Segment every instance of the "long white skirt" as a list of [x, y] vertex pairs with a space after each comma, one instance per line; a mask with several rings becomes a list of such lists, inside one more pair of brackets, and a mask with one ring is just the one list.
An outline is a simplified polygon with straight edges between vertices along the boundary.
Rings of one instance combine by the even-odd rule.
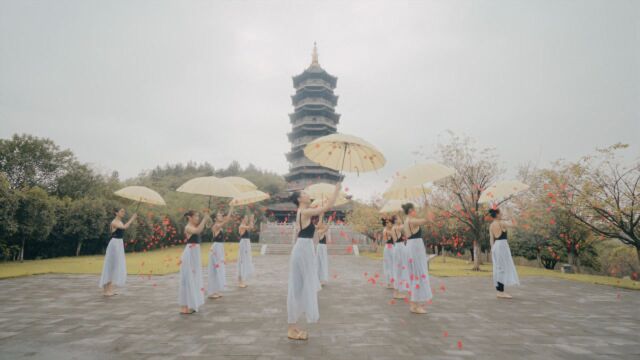
[[237, 270], [239, 279], [244, 281], [249, 279], [254, 272], [254, 266], [252, 260], [251, 247], [250, 240], [245, 238], [241, 238], [239, 245], [239, 253], [237, 265]]
[[288, 324], [296, 324], [301, 315], [305, 313], [307, 323], [316, 323], [319, 319], [318, 299], [317, 294], [320, 289], [317, 260], [314, 252], [313, 239], [309, 238], [298, 238], [293, 247], [290, 258], [287, 304]]
[[127, 274], [123, 239], [113, 238], [110, 241], [106, 250], [102, 274], [99, 283], [99, 287], [103, 287], [110, 282], [114, 285], [119, 286], [124, 286], [127, 278]]
[[221, 242], [214, 242], [211, 247], [209, 254], [208, 275], [208, 294], [211, 295], [222, 292], [226, 289], [226, 282], [225, 257], [224, 244]]
[[179, 292], [178, 301], [180, 306], [184, 306], [197, 311], [200, 306], [204, 304], [204, 293], [201, 260], [201, 252], [199, 244], [187, 244], [181, 258]]
[[394, 288], [399, 291], [408, 291], [410, 286], [409, 281], [408, 257], [407, 255], [408, 247], [402, 242], [397, 242], [394, 246], [394, 272], [395, 276], [393, 280]]
[[507, 240], [496, 240], [491, 250], [493, 266], [493, 281], [495, 286], [498, 286], [498, 282], [502, 283], [505, 286], [519, 285], [519, 279], [514, 262], [513, 261]]
[[428, 270], [428, 260], [426, 254], [426, 249], [422, 238], [418, 238], [416, 239], [409, 239], [407, 243], [409, 272], [410, 280], [410, 287], [411, 295], [410, 300], [413, 302], [425, 302], [431, 299], [433, 296], [430, 285]]
[[385, 242], [385, 246], [383, 252], [383, 272], [386, 284], [393, 284], [394, 281], [391, 280], [395, 278], [394, 271], [394, 248], [393, 244], [386, 244]]
[[329, 278], [328, 263], [328, 253], [326, 244], [317, 244], [317, 255], [318, 271], [319, 281], [323, 282], [327, 282]]

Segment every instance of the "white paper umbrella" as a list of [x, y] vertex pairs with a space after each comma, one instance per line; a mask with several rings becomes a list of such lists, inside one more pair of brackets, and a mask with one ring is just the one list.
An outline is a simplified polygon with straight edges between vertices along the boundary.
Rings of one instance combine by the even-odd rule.
[[404, 199], [410, 199], [423, 198], [432, 191], [431, 189], [423, 186], [417, 186], [419, 187], [405, 188], [391, 188], [383, 194], [383, 198], [387, 200]]
[[236, 188], [232, 183], [213, 176], [208, 176], [206, 177], [198, 177], [190, 180], [181, 185], [177, 190], [179, 192], [219, 197], [235, 197], [241, 194], [241, 191]]
[[501, 201], [528, 189], [529, 189], [529, 186], [521, 182], [516, 180], [506, 181], [499, 182], [485, 189], [482, 193], [479, 199], [479, 203], [486, 203], [497, 202]]
[[364, 140], [354, 136], [342, 134], [334, 134], [318, 138], [311, 142], [305, 147], [304, 152], [306, 157], [322, 166], [340, 171], [355, 172], [359, 173], [364, 172], [373, 171], [383, 167], [386, 162], [384, 155], [372, 145]]
[[411, 189], [422, 186], [428, 182], [434, 182], [445, 178], [454, 174], [455, 170], [452, 168], [436, 163], [430, 163], [426, 164], [417, 164], [399, 172], [396, 178], [388, 190], [399, 190], [403, 191], [406, 189]]
[[270, 198], [269, 194], [263, 192], [258, 190], [244, 192], [235, 197], [230, 201], [230, 205], [235, 206], [247, 205], [255, 203], [261, 201], [266, 200]]
[[244, 192], [257, 190], [257, 186], [250, 181], [244, 178], [240, 177], [236, 177], [230, 176], [232, 177], [226, 177], [222, 178], [222, 180], [232, 184], [234, 186], [241, 192]]
[[164, 199], [155, 191], [146, 187], [142, 186], [129, 186], [116, 191], [114, 194], [121, 197], [139, 202], [155, 205], [166, 205]]

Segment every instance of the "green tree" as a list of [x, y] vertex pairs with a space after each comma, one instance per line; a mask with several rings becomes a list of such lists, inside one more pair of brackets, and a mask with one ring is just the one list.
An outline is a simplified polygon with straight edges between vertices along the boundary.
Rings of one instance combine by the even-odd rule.
[[78, 199], [84, 197], [91, 196], [95, 197], [101, 195], [105, 192], [107, 186], [106, 181], [103, 177], [97, 174], [91, 169], [87, 165], [76, 162], [68, 166], [68, 171], [57, 179], [55, 194], [56, 195], [61, 198], [67, 196], [73, 199]]
[[52, 229], [56, 221], [53, 203], [49, 198], [46, 192], [42, 189], [35, 187], [27, 190], [21, 193], [16, 214], [17, 230], [15, 236], [20, 241], [20, 261], [24, 261], [25, 248], [27, 240], [32, 240], [38, 242], [45, 241]]
[[0, 172], [0, 254], [0, 258], [7, 259], [12, 258], [15, 250], [15, 246], [12, 246], [9, 241], [17, 231], [17, 224], [15, 218], [15, 214], [17, 210], [19, 202], [19, 198], [16, 194], [14, 190], [11, 189], [9, 183], [3, 174]]
[[65, 228], [65, 235], [69, 237], [76, 244], [75, 255], [79, 257], [84, 243], [90, 241], [100, 241], [102, 237], [104, 228], [106, 228], [108, 219], [103, 204], [100, 200], [87, 198], [82, 198], [72, 202], [66, 215]]
[[61, 150], [52, 140], [44, 138], [38, 138], [31, 135], [16, 135], [9, 139], [0, 139], [0, 172], [5, 173], [10, 184], [13, 189], [29, 188], [38, 186], [50, 193], [55, 190], [58, 178], [66, 173], [68, 166], [76, 161], [73, 154], [70, 150]]

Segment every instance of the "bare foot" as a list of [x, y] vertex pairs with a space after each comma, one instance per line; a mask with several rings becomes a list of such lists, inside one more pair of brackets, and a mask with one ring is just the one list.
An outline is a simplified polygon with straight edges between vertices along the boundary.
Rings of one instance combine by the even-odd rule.
[[222, 297], [222, 295], [218, 294], [213, 294], [208, 297], [211, 299], [217, 299]]
[[308, 336], [304, 331], [294, 328], [290, 328], [288, 331], [287, 336], [289, 339], [296, 340], [307, 340]]
[[498, 292], [497, 297], [497, 298], [502, 299], [512, 299], [512, 296], [509, 294], [502, 292]]
[[397, 299], [402, 299], [407, 298], [407, 295], [402, 293], [397, 292], [394, 294], [394, 298]]

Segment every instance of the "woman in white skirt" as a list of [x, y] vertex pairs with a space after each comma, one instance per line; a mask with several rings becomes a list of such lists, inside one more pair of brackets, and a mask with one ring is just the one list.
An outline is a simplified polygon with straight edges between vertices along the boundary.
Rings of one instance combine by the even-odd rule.
[[134, 214], [127, 223], [123, 223], [123, 219], [126, 214], [125, 208], [114, 209], [115, 216], [110, 225], [110, 231], [111, 237], [106, 251], [102, 274], [98, 285], [103, 289], [103, 295], [108, 297], [118, 294], [113, 291], [113, 285], [124, 286], [126, 282], [127, 274], [124, 247], [123, 241], [124, 235], [124, 231], [129, 228], [138, 215]]
[[254, 267], [252, 259], [250, 236], [250, 230], [253, 230], [255, 225], [255, 220], [253, 214], [249, 215], [245, 215], [242, 220], [239, 226], [240, 241], [239, 246], [239, 253], [237, 263], [237, 270], [239, 285], [240, 288], [247, 288], [245, 281], [249, 279], [254, 272]]
[[297, 237], [291, 253], [289, 270], [287, 303], [288, 325], [288, 338], [296, 340], [308, 340], [308, 333], [296, 326], [301, 314], [305, 314], [307, 323], [314, 323], [318, 321], [319, 316], [317, 292], [321, 289], [318, 277], [318, 268], [316, 257], [314, 253], [314, 239], [315, 227], [311, 220], [312, 216], [317, 216], [327, 211], [333, 206], [341, 188], [341, 183], [337, 183], [333, 194], [324, 206], [317, 208], [310, 208], [311, 199], [304, 191], [291, 194], [291, 201], [298, 207], [294, 232]]
[[201, 242], [201, 234], [204, 229], [206, 223], [211, 219], [207, 213], [201, 221], [199, 214], [193, 210], [191, 210], [184, 214], [188, 221], [185, 229], [186, 245], [181, 258], [179, 292], [178, 299], [181, 314], [192, 314], [197, 311], [200, 306], [204, 304], [204, 291], [202, 273], [200, 244]]
[[423, 219], [417, 218], [417, 213], [413, 204], [408, 203], [401, 205], [407, 217], [404, 224], [404, 232], [407, 239], [407, 248], [408, 258], [410, 293], [410, 312], [417, 314], [426, 314], [425, 303], [433, 297], [429, 281], [428, 266], [428, 260], [426, 254], [426, 250], [422, 236], [422, 231], [421, 226], [427, 223], [427, 218]]
[[510, 299], [513, 297], [504, 291], [504, 287], [507, 286], [519, 285], [519, 278], [511, 254], [507, 239], [507, 232], [506, 228], [513, 226], [512, 221], [507, 221], [503, 220], [499, 209], [489, 209], [489, 215], [493, 220], [489, 228], [491, 248], [493, 272], [493, 281], [497, 291], [497, 298], [502, 299]]
[[394, 224], [392, 228], [392, 233], [395, 237], [393, 256], [394, 279], [393, 283], [394, 287], [394, 299], [405, 299], [410, 286], [409, 281], [409, 270], [407, 246], [407, 242], [402, 233], [404, 226], [401, 219], [396, 216]]
[[316, 236], [318, 239], [318, 244], [316, 248], [317, 259], [318, 267], [318, 275], [321, 286], [326, 285], [329, 279], [328, 262], [327, 237], [330, 235], [328, 229], [328, 225], [324, 223], [323, 218], [324, 214], [320, 214], [316, 231]]
[[382, 235], [382, 239], [384, 243], [383, 258], [383, 273], [388, 289], [394, 289], [395, 276], [394, 259], [394, 245], [397, 240], [397, 233], [394, 228], [397, 217], [395, 215], [390, 218], [382, 218], [382, 224], [384, 227]]
[[216, 215], [215, 221], [211, 229], [213, 237], [213, 243], [209, 252], [208, 275], [208, 294], [210, 299], [217, 299], [222, 297], [222, 293], [226, 288], [226, 274], [225, 261], [224, 238], [223, 226], [227, 224], [231, 220], [233, 212], [233, 205], [225, 217], [220, 211]]

